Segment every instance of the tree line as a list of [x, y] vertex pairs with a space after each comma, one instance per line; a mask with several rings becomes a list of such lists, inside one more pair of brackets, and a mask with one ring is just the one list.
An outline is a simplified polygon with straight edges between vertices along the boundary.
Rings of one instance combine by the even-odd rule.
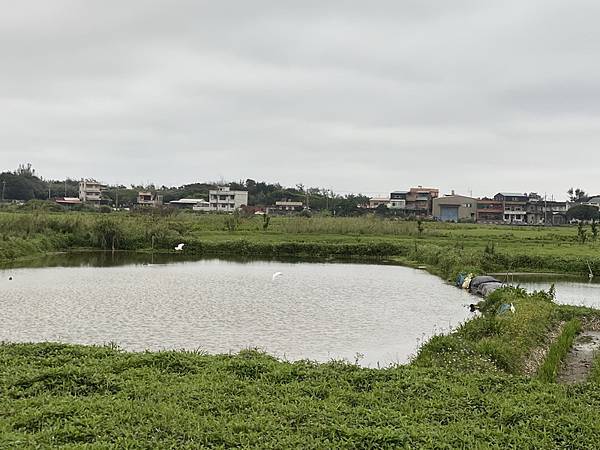
[[[299, 184], [293, 187], [285, 187], [280, 184], [248, 179], [235, 182], [205, 182], [193, 183], [180, 186], [128, 185], [109, 185], [103, 195], [113, 206], [126, 207], [135, 205], [139, 191], [151, 191], [163, 196], [164, 203], [183, 198], [199, 198], [208, 199], [209, 191], [223, 185], [228, 186], [233, 190], [247, 190], [249, 198], [248, 203], [254, 206], [272, 206], [278, 201], [301, 201], [314, 210], [327, 210], [340, 215], [359, 215], [364, 209], [360, 207], [369, 203], [369, 196], [352, 194], [341, 196], [326, 188], [309, 187]], [[22, 164], [15, 170], [0, 173], [0, 187], [3, 193], [3, 200], [27, 201], [32, 200], [44, 200], [60, 197], [79, 197], [79, 181], [69, 178], [62, 180], [46, 180], [39, 176], [30, 164]]]

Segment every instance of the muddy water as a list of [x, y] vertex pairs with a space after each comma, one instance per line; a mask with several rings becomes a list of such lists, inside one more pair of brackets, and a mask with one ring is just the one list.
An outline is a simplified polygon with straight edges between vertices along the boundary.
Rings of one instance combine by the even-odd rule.
[[[212, 353], [236, 352], [243, 348], [258, 347], [278, 357], [293, 360], [308, 358], [314, 360], [345, 359], [369, 366], [405, 363], [423, 341], [433, 334], [451, 329], [470, 316], [465, 306], [473, 301], [471, 296], [424, 272], [397, 266], [276, 262], [237, 262], [218, 260], [175, 262], [140, 259], [129, 261], [122, 254], [115, 266], [99, 255], [86, 255], [62, 262], [54, 258], [50, 267], [7, 269], [0, 270], [0, 340], [16, 342], [56, 341], [69, 343], [102, 344], [113, 342], [127, 350], [197, 349]], [[274, 272], [283, 272], [282, 276], [273, 279]]]
[[564, 361], [563, 365], [557, 376], [557, 382], [568, 384], [582, 382], [588, 377], [595, 359], [600, 353], [600, 332], [596, 331], [585, 331], [576, 337], [574, 344]]

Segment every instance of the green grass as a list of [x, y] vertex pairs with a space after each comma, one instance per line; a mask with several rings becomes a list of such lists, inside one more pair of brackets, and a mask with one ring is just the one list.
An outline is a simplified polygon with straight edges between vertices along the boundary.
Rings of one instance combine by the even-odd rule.
[[551, 271], [569, 273], [588, 274], [588, 262], [595, 273], [600, 273], [600, 244], [593, 242], [583, 244], [577, 243], [575, 227], [552, 228], [493, 226], [466, 224], [425, 223], [423, 234], [419, 233], [415, 222], [379, 218], [374, 216], [354, 218], [311, 217], [274, 217], [267, 230], [263, 230], [261, 217], [240, 218], [234, 231], [228, 231], [227, 222], [232, 216], [183, 213], [170, 214], [98, 213], [25, 211], [21, 212], [0, 212], [0, 263], [50, 252], [85, 248], [111, 250], [149, 251], [153, 247], [154, 251], [169, 252], [179, 242], [186, 242], [186, 252], [198, 255], [260, 256], [265, 257], [288, 256], [317, 257], [363, 257], [393, 259], [401, 263], [427, 265], [431, 271], [447, 278], [463, 268], [476, 272], [507, 271]]
[[544, 382], [549, 383], [555, 382], [561, 365], [572, 346], [576, 336], [581, 330], [581, 322], [577, 319], [572, 319], [564, 325], [564, 327], [557, 341], [552, 344], [543, 364], [540, 368], [537, 374], [538, 379]]
[[[515, 375], [523, 372], [526, 360], [535, 349], [546, 344], [548, 333], [559, 321], [554, 311], [559, 307], [552, 303], [551, 297], [543, 292], [531, 294], [516, 288], [505, 288], [495, 292], [479, 305], [484, 315], [465, 323], [452, 334], [436, 336], [422, 347], [413, 364], [425, 367], [437, 367], [453, 370], [475, 371], [480, 372], [485, 370], [500, 371]], [[513, 303], [516, 311], [513, 315], [510, 311], [499, 315], [497, 312], [503, 303]]]
[[0, 400], [3, 406], [0, 416], [0, 448], [151, 448], [230, 448], [234, 447], [259, 448], [595, 448], [599, 424], [600, 386], [591, 384], [573, 387], [546, 384], [516, 376], [492, 372], [470, 373], [412, 366], [375, 370], [340, 363], [316, 364], [308, 362], [284, 363], [263, 354], [248, 351], [235, 355], [210, 356], [179, 352], [149, 353], [127, 353], [107, 348], [39, 344], [35, 345], [4, 345], [0, 347]]
[[600, 384], [600, 354], [597, 354], [595, 358], [590, 372], [589, 381], [596, 384]]

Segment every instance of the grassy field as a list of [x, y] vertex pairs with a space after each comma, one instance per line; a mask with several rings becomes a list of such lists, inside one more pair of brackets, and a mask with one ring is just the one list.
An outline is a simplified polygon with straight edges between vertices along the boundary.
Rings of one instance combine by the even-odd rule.
[[578, 241], [576, 227], [545, 228], [541, 227], [516, 227], [461, 224], [423, 223], [421, 232], [417, 223], [376, 217], [344, 218], [320, 217], [273, 217], [265, 230], [262, 217], [238, 218], [226, 215], [201, 215], [181, 213], [173, 215], [118, 213], [105, 214], [83, 213], [55, 213], [33, 211], [16, 213], [0, 212], [0, 262], [56, 251], [85, 248], [110, 250], [171, 251], [178, 242], [186, 243], [185, 252], [198, 255], [211, 254], [270, 257], [274, 256], [387, 258], [410, 264], [426, 264], [443, 277], [450, 277], [458, 270], [469, 268], [478, 272], [497, 271], [551, 271], [588, 274], [588, 263], [596, 273], [600, 273], [600, 243], [590, 240], [583, 244]]
[[[0, 448], [451, 448], [597, 448], [600, 441], [600, 360], [596, 361], [588, 382], [572, 386], [555, 384], [555, 373], [581, 323], [600, 323], [600, 311], [554, 304], [551, 293], [529, 294], [515, 287], [499, 290], [479, 305], [484, 315], [468, 322], [449, 335], [435, 337], [425, 344], [410, 365], [376, 369], [361, 368], [349, 363], [283, 362], [252, 350], [233, 355], [208, 355], [182, 352], [128, 353], [114, 348], [40, 344], [0, 344]], [[170, 251], [177, 242], [186, 242], [186, 252], [193, 255], [340, 257], [372, 258], [427, 265], [430, 271], [449, 278], [461, 270], [477, 272], [514, 270], [588, 273], [588, 263], [600, 274], [599, 246], [596, 242], [578, 243], [576, 228], [531, 228], [424, 223], [422, 232], [417, 223], [373, 218], [274, 218], [264, 230], [262, 218], [250, 217], [231, 223], [231, 216], [52, 213], [0, 213], [0, 260], [9, 263], [49, 252], [82, 248], [149, 251]], [[496, 314], [504, 303], [514, 303], [516, 313]]]

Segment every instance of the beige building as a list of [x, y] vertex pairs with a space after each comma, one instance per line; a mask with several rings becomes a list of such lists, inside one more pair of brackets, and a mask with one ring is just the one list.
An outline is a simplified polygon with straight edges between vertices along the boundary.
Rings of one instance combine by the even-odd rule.
[[156, 207], [162, 205], [163, 199], [161, 195], [155, 194], [151, 192], [138, 192], [137, 205], [139, 206], [152, 207]]
[[85, 180], [81, 180], [79, 184], [79, 199], [84, 203], [95, 206], [99, 206], [103, 200], [102, 193], [107, 190], [107, 186], [96, 181], [92, 179], [87, 179]]
[[438, 220], [448, 222], [470, 221], [469, 220], [475, 221], [477, 212], [477, 199], [470, 197], [458, 195], [448, 195], [433, 199], [433, 217]]
[[388, 197], [373, 197], [375, 198], [370, 198], [369, 203], [369, 209], [375, 209], [379, 206], [382, 205], [386, 205], [384, 206], [389, 207], [390, 202], [390, 198]]

